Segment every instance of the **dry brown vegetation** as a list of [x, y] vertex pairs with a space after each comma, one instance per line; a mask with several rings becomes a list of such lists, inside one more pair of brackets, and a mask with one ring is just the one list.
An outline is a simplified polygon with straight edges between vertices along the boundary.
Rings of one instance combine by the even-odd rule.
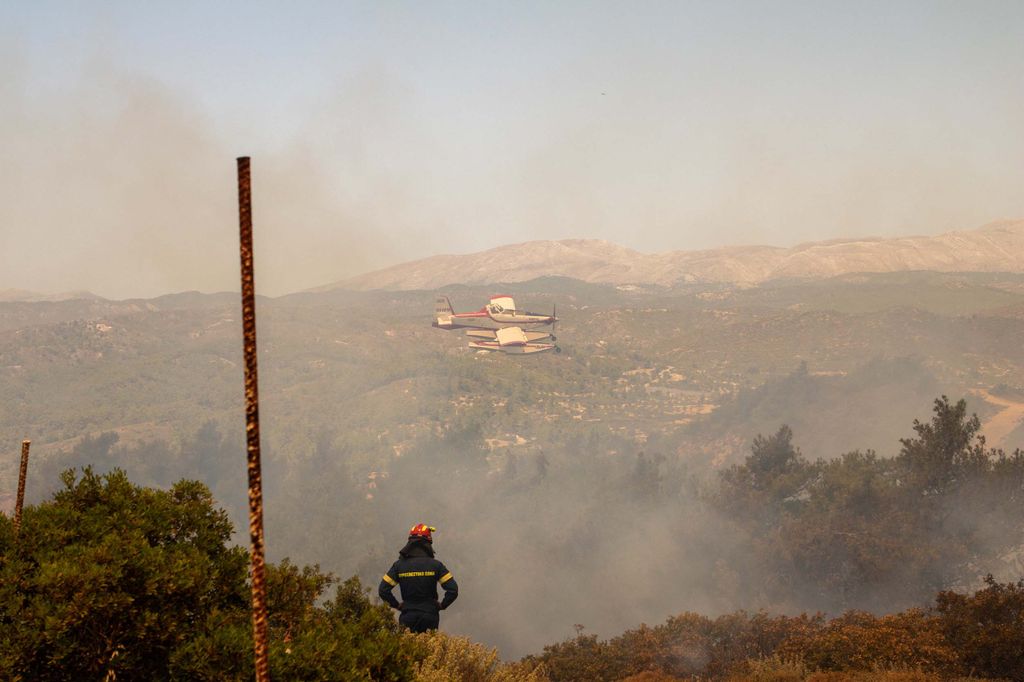
[[543, 664], [553, 682], [601, 681], [661, 682], [671, 680], [712, 679], [771, 681], [883, 680], [905, 682], [959, 679], [1023, 679], [1024, 653], [1019, 644], [1024, 635], [1024, 583], [1001, 584], [989, 579], [985, 588], [971, 595], [940, 592], [935, 607], [879, 616], [853, 611], [828, 621], [820, 616], [775, 616], [739, 612], [712, 619], [698, 614], [680, 614], [655, 627], [642, 626], [605, 641], [588, 634], [545, 648], [544, 653], [527, 661]]

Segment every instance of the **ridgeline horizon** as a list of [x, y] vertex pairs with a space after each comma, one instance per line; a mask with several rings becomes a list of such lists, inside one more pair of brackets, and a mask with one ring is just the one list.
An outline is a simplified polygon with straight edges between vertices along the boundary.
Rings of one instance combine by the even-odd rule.
[[[480, 251], [458, 254], [438, 254], [369, 271], [310, 288], [297, 290], [267, 298], [336, 291], [403, 291], [430, 290], [459, 285], [477, 286], [522, 283], [546, 277], [563, 277], [593, 284], [658, 286], [667, 288], [694, 283], [753, 286], [777, 280], [817, 280], [847, 275], [901, 272], [984, 273], [1024, 273], [1024, 218], [994, 221], [973, 229], [947, 231], [933, 235], [894, 237], [860, 236], [805, 242], [787, 248], [762, 244], [732, 245], [700, 250], [675, 250], [648, 254], [602, 239], [535, 240], [506, 244]], [[54, 293], [9, 287], [0, 291], [0, 303], [61, 302], [66, 300], [147, 301], [176, 296], [234, 294], [234, 290], [205, 291], [198, 289], [171, 291], [155, 296], [106, 297], [83, 288]]]

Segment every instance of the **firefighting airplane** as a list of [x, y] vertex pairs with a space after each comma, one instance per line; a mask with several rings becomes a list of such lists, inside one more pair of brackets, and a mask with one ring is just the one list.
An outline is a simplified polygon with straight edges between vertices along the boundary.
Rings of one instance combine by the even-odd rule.
[[[507, 295], [492, 296], [488, 304], [476, 312], [455, 313], [447, 297], [438, 297], [436, 302], [434, 327], [447, 330], [463, 329], [470, 340], [468, 346], [473, 349], [508, 353], [527, 354], [553, 350], [557, 353], [562, 352], [555, 344], [554, 328], [557, 321], [554, 308], [551, 315], [540, 314], [517, 310], [513, 298]], [[552, 331], [525, 331], [522, 327], [551, 325]], [[481, 326], [488, 322], [497, 326]]]

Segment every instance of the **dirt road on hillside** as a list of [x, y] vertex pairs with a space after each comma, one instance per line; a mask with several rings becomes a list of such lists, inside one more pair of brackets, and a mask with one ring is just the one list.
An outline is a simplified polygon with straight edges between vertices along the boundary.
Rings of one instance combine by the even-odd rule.
[[970, 392], [991, 404], [1003, 409], [982, 424], [982, 433], [986, 438], [988, 447], [1003, 447], [1009, 434], [1019, 425], [1024, 416], [1024, 402], [1017, 402], [1010, 399], [993, 395], [988, 390], [980, 389], [975, 389]]

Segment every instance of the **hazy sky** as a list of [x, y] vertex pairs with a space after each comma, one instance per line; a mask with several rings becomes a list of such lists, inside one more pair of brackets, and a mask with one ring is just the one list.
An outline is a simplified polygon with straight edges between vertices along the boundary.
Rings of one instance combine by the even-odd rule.
[[147, 296], [188, 289], [237, 289], [236, 155], [253, 156], [258, 290], [271, 295], [307, 288], [396, 262], [437, 253], [467, 252], [529, 239], [604, 238], [646, 252], [748, 243], [788, 244], [840, 236], [935, 233], [1024, 214], [1024, 2], [438, 2], [368, 2], [361, 3], [11, 2], [0, 4], [0, 289], [89, 290], [111, 297]]

